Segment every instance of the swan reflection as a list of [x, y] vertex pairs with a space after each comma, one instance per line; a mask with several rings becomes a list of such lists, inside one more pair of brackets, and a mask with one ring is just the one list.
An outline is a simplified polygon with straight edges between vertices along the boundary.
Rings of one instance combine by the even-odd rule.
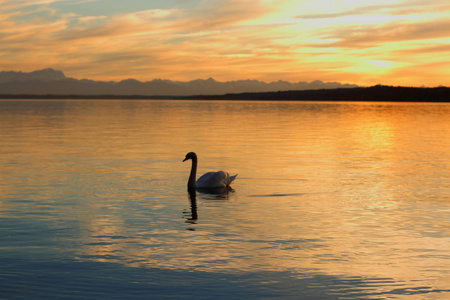
[[[183, 212], [184, 216], [186, 219], [186, 223], [195, 224], [198, 219], [197, 202], [197, 192], [199, 192], [201, 198], [209, 200], [227, 200], [229, 194], [234, 192], [234, 189], [228, 186], [220, 188], [200, 189], [188, 189], [188, 195], [190, 203], [190, 212], [186, 211]], [[193, 228], [189, 230], [194, 230]]]
[[[196, 220], [198, 219], [197, 207], [196, 196], [196, 190], [194, 189], [189, 189], [188, 192], [190, 202], [191, 212], [191, 216], [186, 219], [186, 223], [196, 224]], [[183, 212], [186, 214], [189, 214], [185, 212]]]
[[234, 192], [234, 189], [229, 186], [224, 186], [226, 187], [214, 188], [198, 188], [197, 191], [202, 194], [203, 198], [205, 196], [216, 196], [216, 198], [228, 198], [228, 196], [229, 194]]

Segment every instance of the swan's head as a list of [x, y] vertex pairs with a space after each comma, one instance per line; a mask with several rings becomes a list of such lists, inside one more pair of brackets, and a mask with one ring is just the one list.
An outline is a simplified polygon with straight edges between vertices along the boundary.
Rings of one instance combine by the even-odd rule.
[[193, 152], [189, 152], [188, 154], [187, 152], [185, 159], [184, 158], [183, 162], [190, 159], [196, 159], [197, 157], [197, 155]]

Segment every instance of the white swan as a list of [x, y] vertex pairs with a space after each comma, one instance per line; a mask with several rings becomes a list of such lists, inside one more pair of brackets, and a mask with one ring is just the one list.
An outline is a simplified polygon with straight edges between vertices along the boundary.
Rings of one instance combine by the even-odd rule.
[[196, 177], [197, 165], [198, 161], [196, 153], [192, 152], [188, 152], [183, 162], [190, 159], [192, 160], [192, 165], [190, 174], [188, 182], [188, 189], [213, 189], [229, 187], [232, 181], [234, 181], [237, 175], [231, 176], [226, 172], [222, 171], [214, 172], [209, 172], [202, 175], [196, 182]]

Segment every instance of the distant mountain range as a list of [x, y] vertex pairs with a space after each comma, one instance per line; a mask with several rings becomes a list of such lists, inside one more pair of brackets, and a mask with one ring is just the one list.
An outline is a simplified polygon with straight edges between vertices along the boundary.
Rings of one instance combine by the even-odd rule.
[[219, 82], [211, 78], [204, 80], [200, 79], [186, 82], [156, 79], [151, 81], [143, 82], [133, 79], [127, 79], [119, 82], [109, 81], [97, 81], [85, 79], [80, 80], [66, 77], [63, 72], [49, 68], [28, 73], [11, 71], [4, 71], [0, 72], [0, 94], [21, 95], [27, 94], [40, 95], [129, 95], [156, 96], [179, 96], [202, 95], [218, 95], [230, 93], [267, 92], [279, 91], [300, 90], [334, 89], [345, 88], [354, 88], [358, 85], [344, 84], [336, 82], [323, 82], [319, 80], [309, 82], [301, 82], [293, 83], [285, 81], [279, 81], [267, 83], [255, 80], [239, 80], [235, 81]]

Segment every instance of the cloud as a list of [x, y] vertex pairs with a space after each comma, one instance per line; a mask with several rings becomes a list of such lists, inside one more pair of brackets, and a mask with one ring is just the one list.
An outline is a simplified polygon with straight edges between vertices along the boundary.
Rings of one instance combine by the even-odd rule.
[[383, 13], [385, 14], [388, 9], [386, 6], [382, 6], [374, 5], [375, 6], [370, 6], [362, 7], [350, 10], [330, 13], [314, 14], [308, 14], [295, 16], [295, 18], [304, 19], [321, 19], [338, 18], [357, 15], [364, 15], [376, 13]]
[[16, 0], [12, 0], [10, 1], [0, 1], [0, 8], [4, 11], [14, 11], [14, 10], [34, 8], [41, 6], [45, 6], [51, 4], [66, 1], [64, 0], [22, 0], [14, 1]]
[[221, 0], [217, 1], [203, 1], [203, 5], [185, 9], [154, 9], [124, 14], [110, 16], [92, 17], [80, 17], [67, 28], [56, 35], [57, 38], [63, 40], [93, 38], [127, 35], [131, 36], [141, 34], [155, 35], [158, 34], [187, 34], [186, 36], [189, 40], [189, 34], [196, 32], [212, 32], [216, 30], [222, 30], [232, 26], [236, 26], [241, 22], [252, 19], [264, 13], [265, 11], [258, 1]]
[[[51, 33], [64, 29], [64, 21], [60, 20], [65, 17], [61, 17], [57, 21], [49, 21], [54, 18], [54, 13], [50, 10], [39, 8], [30, 11], [0, 14], [3, 20], [0, 27], [0, 43], [2, 43], [2, 47], [8, 49], [13, 47], [16, 51], [25, 50], [33, 46], [41, 43], [48, 38]], [[19, 48], [23, 46], [23, 50]]]
[[216, 0], [214, 1], [204, 1], [203, 5], [189, 9], [180, 12], [179, 19], [173, 23], [174, 27], [172, 27], [178, 31], [199, 31], [223, 29], [231, 26], [235, 26], [242, 22], [250, 20], [269, 12], [268, 8], [261, 5], [260, 1], [254, 0], [243, 1], [241, 0]]
[[450, 37], [450, 20], [439, 20], [408, 24], [402, 24], [392, 23], [381, 26], [372, 25], [366, 26], [349, 26], [341, 28], [335, 30], [331, 30], [322, 36], [323, 39], [339, 39], [336, 42], [315, 44], [316, 47], [331, 47], [358, 48], [375, 47], [383, 43], [394, 43], [406, 41], [415, 41], [427, 39], [447, 38]]
[[393, 54], [401, 56], [410, 55], [426, 55], [439, 53], [443, 53], [447, 54], [450, 53], [450, 44], [446, 43], [447, 44], [439, 44], [431, 45], [427, 44], [426, 46], [417, 46], [414, 48], [398, 49], [400, 50], [393, 51]]
[[[234, 65], [240, 65], [255, 68], [264, 60], [266, 65], [288, 60], [288, 53], [281, 53], [279, 58], [270, 53], [258, 53], [259, 47], [266, 48], [271, 39], [263, 34], [270, 32], [270, 28], [263, 29], [259, 26], [244, 24], [264, 12], [263, 8], [256, 9], [251, 1], [206, 1], [204, 6], [183, 9], [155, 9], [113, 16], [87, 17], [76, 16], [66, 21], [66, 28], [50, 34], [54, 44], [64, 44], [68, 48], [73, 48], [72, 53], [58, 54], [59, 60], [69, 61], [69, 57], [75, 57], [83, 64], [90, 64], [102, 68], [114, 68], [127, 70], [128, 77], [135, 73], [141, 72], [137, 78], [141, 80], [148, 80], [148, 73], [155, 73], [159, 78], [158, 72], [168, 74], [164, 77], [184, 79], [192, 79], [193, 73], [197, 73], [197, 77], [216, 76], [220, 80], [220, 73]], [[148, 69], [147, 78], [143, 78], [142, 69]], [[180, 69], [190, 70], [181, 75]], [[70, 71], [71, 65], [64, 69]], [[116, 76], [125, 76], [118, 72]], [[84, 57], [78, 53], [86, 53]], [[283, 47], [276, 51], [281, 52]]]
[[113, 36], [127, 34], [135, 31], [137, 24], [132, 20], [125, 18], [115, 18], [111, 19], [103, 18], [88, 18], [84, 17], [75, 21], [69, 26], [60, 31], [55, 33], [55, 38], [61, 41], [96, 38], [107, 37], [111, 37]]
[[342, 18], [352, 16], [364, 16], [375, 15], [404, 16], [422, 14], [426, 12], [438, 12], [450, 9], [450, 7], [446, 1], [438, 1], [408, 1], [392, 4], [360, 6], [353, 9], [334, 12], [296, 15], [296, 18], [303, 19], [323, 19]]

